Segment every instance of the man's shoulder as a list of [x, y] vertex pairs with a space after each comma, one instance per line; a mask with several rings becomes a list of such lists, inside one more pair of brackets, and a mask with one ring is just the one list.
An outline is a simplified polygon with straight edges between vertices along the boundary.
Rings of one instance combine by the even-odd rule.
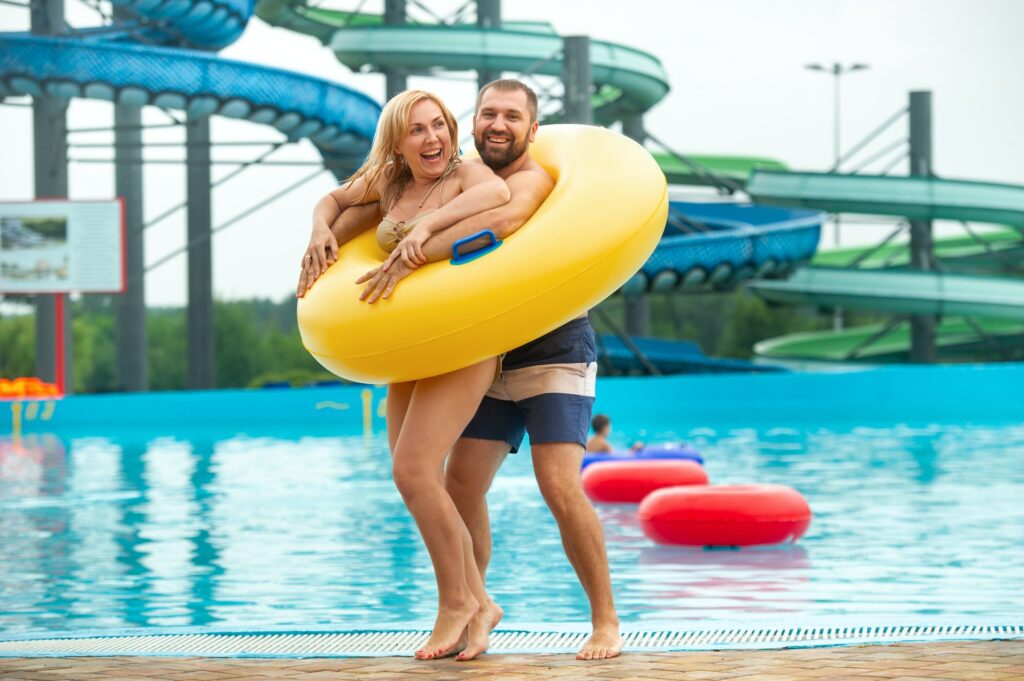
[[528, 152], [527, 154], [526, 161], [513, 175], [519, 175], [525, 173], [533, 173], [541, 176], [550, 182], [553, 182], [553, 178], [542, 165], [535, 160]]

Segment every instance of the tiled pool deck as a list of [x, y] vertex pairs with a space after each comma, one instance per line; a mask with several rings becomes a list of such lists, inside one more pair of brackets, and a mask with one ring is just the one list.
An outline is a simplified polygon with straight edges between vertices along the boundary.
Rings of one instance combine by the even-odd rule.
[[477, 661], [461, 663], [450, 660], [423, 663], [407, 658], [262, 659], [130, 657], [0, 658], [0, 681], [96, 681], [112, 679], [119, 681], [148, 681], [170, 679], [177, 681], [229, 681], [247, 679], [284, 679], [292, 681], [372, 679], [380, 681], [414, 679], [437, 681], [485, 680], [595, 679], [648, 681], [658, 679], [763, 681], [864, 679], [978, 681], [1024, 680], [1024, 640], [1004, 641], [975, 641], [822, 647], [774, 650], [641, 654], [627, 654], [617, 659], [597, 662], [580, 662], [567, 655], [488, 655]]

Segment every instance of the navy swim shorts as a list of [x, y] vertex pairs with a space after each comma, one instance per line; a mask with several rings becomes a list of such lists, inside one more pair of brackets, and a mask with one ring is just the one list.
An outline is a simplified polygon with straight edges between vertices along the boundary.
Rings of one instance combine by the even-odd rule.
[[595, 395], [597, 368], [594, 332], [587, 318], [577, 318], [541, 337], [507, 353], [501, 362], [501, 372], [488, 391], [476, 413], [463, 433], [463, 437], [504, 441], [509, 444], [513, 453], [517, 452], [526, 432], [532, 445], [561, 442], [575, 442], [585, 447]]

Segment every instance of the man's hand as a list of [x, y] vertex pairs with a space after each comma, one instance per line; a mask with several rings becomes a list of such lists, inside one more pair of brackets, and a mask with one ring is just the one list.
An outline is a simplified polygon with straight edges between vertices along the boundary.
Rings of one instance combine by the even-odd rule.
[[296, 297], [302, 297], [318, 277], [332, 264], [337, 261], [338, 243], [333, 233], [328, 227], [320, 226], [315, 226], [301, 264], [300, 276], [296, 292]]
[[372, 304], [381, 298], [388, 299], [399, 282], [411, 273], [412, 269], [406, 266], [403, 260], [399, 259], [392, 263], [386, 271], [384, 265], [369, 271], [356, 280], [356, 284], [367, 283], [358, 299]]

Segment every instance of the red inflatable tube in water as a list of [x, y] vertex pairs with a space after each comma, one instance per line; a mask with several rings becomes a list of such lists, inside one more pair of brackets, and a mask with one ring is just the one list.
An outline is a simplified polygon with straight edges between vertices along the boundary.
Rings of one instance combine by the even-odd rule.
[[804, 497], [788, 486], [768, 484], [727, 486], [677, 487], [658, 490], [644, 499], [638, 510], [638, 518], [647, 537], [658, 543], [700, 546], [743, 546], [789, 542], [795, 541], [804, 534], [811, 521], [812, 513]]
[[582, 482], [585, 493], [592, 501], [611, 503], [639, 503], [651, 492], [666, 487], [686, 485], [707, 485], [708, 477], [703, 467], [694, 461], [688, 460], [635, 460], [625, 461], [605, 462], [585, 468], [582, 474]]

